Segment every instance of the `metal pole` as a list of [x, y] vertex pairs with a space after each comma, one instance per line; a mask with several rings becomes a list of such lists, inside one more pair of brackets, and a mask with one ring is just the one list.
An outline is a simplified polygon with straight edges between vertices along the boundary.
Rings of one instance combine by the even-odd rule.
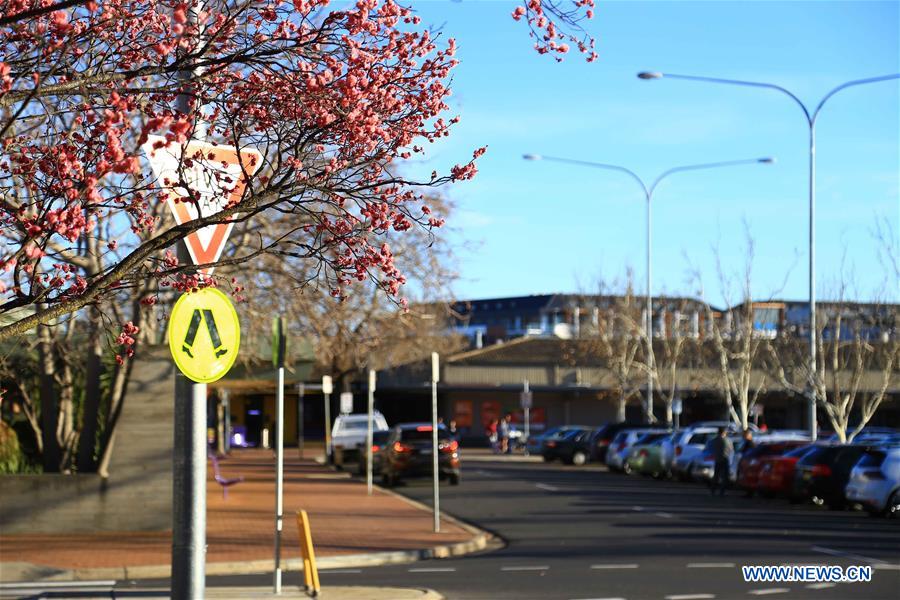
[[[205, 592], [206, 513], [207, 436], [207, 385], [193, 382], [176, 369], [175, 378], [173, 467], [173, 512], [171, 592], [173, 598], [192, 600], [203, 599]], [[176, 100], [176, 109], [184, 115], [191, 116], [190, 98], [183, 93]], [[177, 248], [178, 264], [190, 265], [192, 261], [184, 239]], [[193, 1], [189, 7], [188, 20], [196, 25], [201, 7], [199, 1]], [[202, 70], [190, 68], [178, 74], [179, 79], [189, 81]], [[199, 119], [195, 124], [194, 136], [202, 139], [205, 135], [205, 125]]]
[[368, 408], [367, 429], [366, 446], [365, 450], [366, 460], [367, 488], [367, 494], [371, 496], [373, 488], [372, 457], [373, 429], [374, 395], [376, 379], [376, 372], [371, 368], [368, 373]]
[[230, 395], [228, 389], [223, 389], [221, 392], [223, 398], [224, 408], [225, 434], [225, 444], [224, 446], [226, 454], [230, 453], [231, 447], [231, 439], [232, 433], [230, 403]]
[[439, 357], [437, 353], [432, 353], [432, 443], [433, 491], [433, 526], [435, 534], [440, 532], [440, 516], [439, 477], [438, 440], [438, 433], [437, 414], [438, 410], [437, 395], [437, 385], [439, 377]]
[[653, 366], [654, 360], [653, 345], [652, 282], [652, 243], [651, 239], [652, 229], [651, 195], [649, 192], [646, 197], [647, 203], [647, 238], [646, 242], [647, 248], [647, 257], [646, 273], [647, 279], [647, 296], [646, 300], [647, 306], [647, 365], [648, 369], [647, 382], [646, 407], [646, 419], [648, 424], [653, 423]]
[[282, 582], [282, 571], [280, 563], [281, 551], [281, 534], [283, 526], [283, 475], [284, 443], [283, 439], [284, 431], [284, 367], [279, 367], [277, 373], [276, 408], [276, 424], [275, 428], [276, 444], [276, 490], [274, 563], [275, 567], [274, 576], [274, 594], [281, 594]]
[[302, 460], [304, 452], [305, 433], [304, 410], [305, 388], [305, 383], [301, 381], [298, 385], [298, 403], [297, 407], [298, 417], [298, 427], [297, 431], [298, 439], [298, 457]]
[[[527, 441], [530, 435], [530, 406], [526, 405], [523, 410], [524, 410], [524, 430], [525, 440]], [[529, 382], [526, 378], [524, 381], [524, 393], [527, 394], [529, 393]], [[527, 453], [527, 446], [526, 451]]]
[[326, 464], [331, 464], [332, 460], [331, 453], [332, 455], [331, 442], [331, 427], [330, 404], [330, 392], [324, 392], [324, 412], [325, 438], [324, 436], [325, 444], [325, 454]]
[[809, 124], [810, 143], [809, 158], [809, 295], [810, 299], [809, 338], [809, 345], [810, 375], [808, 383], [809, 389], [809, 403], [810, 437], [811, 441], [817, 441], [817, 416], [816, 395], [813, 386], [817, 365], [816, 349], [817, 339], [815, 272], [815, 133], [815, 121], [813, 117]]

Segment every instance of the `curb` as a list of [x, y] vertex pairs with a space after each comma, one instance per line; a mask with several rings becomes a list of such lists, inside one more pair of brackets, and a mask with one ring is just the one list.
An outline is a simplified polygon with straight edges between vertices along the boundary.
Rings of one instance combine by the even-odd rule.
[[[482, 551], [502, 548], [506, 544], [499, 536], [442, 512], [441, 519], [457, 526], [472, 534], [472, 538], [466, 541], [439, 545], [421, 549], [353, 554], [338, 556], [317, 557], [317, 569], [325, 571], [331, 569], [365, 567], [410, 563], [425, 560], [458, 557]], [[28, 565], [34, 567], [9, 578], [3, 577], [3, 583], [38, 579], [42, 581], [134, 580], [170, 578], [171, 574], [171, 565], [143, 565], [119, 567], [86, 568], [63, 570], [36, 565]], [[207, 562], [206, 567], [206, 576], [256, 574], [274, 571], [274, 558], [247, 561]], [[421, 510], [432, 512], [431, 507], [390, 490], [374, 485], [377, 489]], [[282, 568], [286, 571], [303, 571], [303, 561], [299, 558], [282, 559]]]

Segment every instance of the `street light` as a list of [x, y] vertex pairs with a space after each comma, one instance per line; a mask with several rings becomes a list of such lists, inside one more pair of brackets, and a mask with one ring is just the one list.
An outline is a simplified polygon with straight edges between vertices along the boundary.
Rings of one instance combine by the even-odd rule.
[[816, 400], [812, 385], [817, 363], [816, 356], [816, 306], [815, 283], [815, 126], [818, 115], [826, 102], [838, 92], [849, 87], [886, 81], [900, 78], [900, 73], [851, 81], [841, 84], [825, 94], [812, 112], [795, 94], [776, 84], [700, 76], [684, 75], [646, 71], [638, 73], [638, 79], [649, 80], [668, 78], [711, 83], [763, 88], [775, 90], [788, 96], [801, 108], [807, 120], [809, 132], [809, 300], [810, 306], [809, 329], [809, 362], [808, 373], [810, 434], [813, 441], [817, 439]]
[[648, 422], [652, 422], [653, 418], [652, 400], [653, 396], [653, 384], [652, 373], [655, 359], [652, 347], [653, 330], [652, 321], [652, 295], [651, 290], [652, 278], [651, 257], [652, 253], [651, 236], [651, 201], [654, 192], [661, 181], [671, 175], [680, 172], [750, 164], [773, 164], [776, 160], [771, 157], [726, 161], [678, 166], [667, 170], [657, 176], [649, 186], [634, 171], [621, 166], [602, 163], [534, 154], [524, 154], [523, 159], [532, 161], [544, 160], [617, 171], [627, 174], [640, 185], [645, 197], [647, 210], [646, 215], [646, 260], [646, 310], [645, 325], [647, 333], [648, 355], [648, 377], [645, 409]]

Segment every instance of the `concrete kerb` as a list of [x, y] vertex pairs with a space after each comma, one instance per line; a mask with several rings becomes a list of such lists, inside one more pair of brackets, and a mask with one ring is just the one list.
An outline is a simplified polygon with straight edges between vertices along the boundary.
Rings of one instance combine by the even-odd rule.
[[[466, 541], [413, 550], [378, 552], [319, 557], [316, 562], [319, 570], [366, 567], [410, 563], [425, 560], [458, 557], [482, 551], [502, 548], [506, 544], [499, 536], [445, 513], [441, 512], [442, 521], [451, 523], [472, 534], [472, 538]], [[3, 567], [3, 583], [32, 580], [46, 581], [135, 580], [162, 579], [169, 578], [171, 574], [171, 565], [142, 565], [119, 567], [87, 568], [65, 570], [22, 563], [5, 563]], [[248, 561], [208, 562], [206, 566], [206, 575], [238, 575], [274, 572], [274, 559], [261, 559]], [[374, 486], [379, 490], [423, 511], [432, 512], [429, 506], [382, 487]], [[282, 559], [283, 568], [287, 571], [302, 571], [302, 559], [298, 558]]]

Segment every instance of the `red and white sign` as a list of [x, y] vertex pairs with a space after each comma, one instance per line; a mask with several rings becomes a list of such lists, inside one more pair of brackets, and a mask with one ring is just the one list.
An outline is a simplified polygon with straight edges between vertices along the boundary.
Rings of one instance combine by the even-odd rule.
[[[142, 147], [147, 156], [158, 185], [168, 188], [167, 203], [178, 225], [200, 218], [212, 216], [223, 210], [229, 203], [238, 201], [243, 194], [247, 181], [262, 165], [262, 155], [254, 149], [238, 149], [227, 145], [213, 145], [205, 142], [191, 141], [184, 148], [186, 161], [182, 162], [182, 145], [176, 142], [161, 147], [153, 148], [167, 141], [161, 136], [149, 136], [147, 141]], [[233, 226], [232, 222], [206, 226], [188, 235], [185, 242], [193, 263], [198, 265], [215, 263], [220, 257]], [[188, 193], [182, 182], [201, 195], [197, 202], [181, 201]], [[214, 266], [199, 270], [208, 275], [212, 273]]]

